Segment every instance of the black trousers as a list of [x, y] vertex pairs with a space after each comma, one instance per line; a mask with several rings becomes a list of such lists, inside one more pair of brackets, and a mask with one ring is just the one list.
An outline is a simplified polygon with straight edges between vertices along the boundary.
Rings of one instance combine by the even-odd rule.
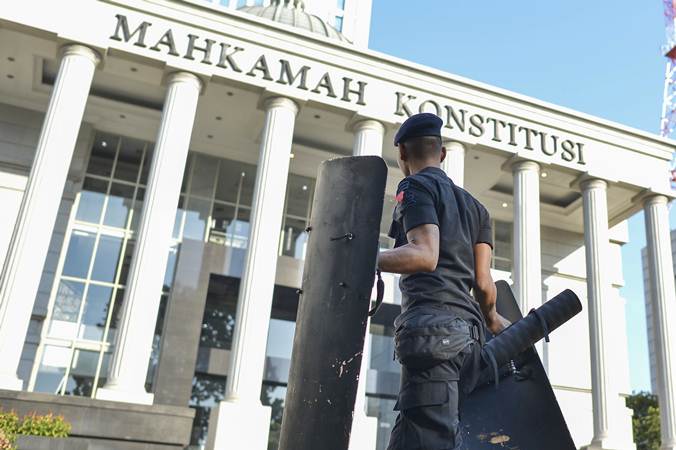
[[472, 391], [478, 378], [481, 346], [471, 335], [471, 325], [462, 319], [458, 319], [468, 326], [457, 327], [453, 341], [458, 343], [458, 352], [454, 358], [426, 370], [415, 370], [402, 366], [402, 371], [400, 393], [394, 410], [399, 412], [394, 425], [387, 450], [464, 450], [460, 425], [459, 404], [463, 397]]

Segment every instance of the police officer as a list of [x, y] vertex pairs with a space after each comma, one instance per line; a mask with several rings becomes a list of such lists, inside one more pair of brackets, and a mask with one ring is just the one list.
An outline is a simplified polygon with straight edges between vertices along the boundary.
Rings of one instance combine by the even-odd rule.
[[493, 244], [490, 217], [485, 207], [468, 192], [454, 184], [439, 166], [446, 156], [441, 137], [442, 120], [433, 114], [422, 113], [410, 117], [401, 126], [393, 142], [399, 149], [398, 164], [405, 177], [399, 184], [396, 196], [397, 202], [389, 235], [395, 240], [395, 249], [380, 252], [378, 263], [379, 270], [401, 274], [402, 312], [395, 320], [395, 350], [402, 365], [402, 381], [395, 410], [399, 411], [391, 436], [388, 450], [454, 450], [463, 448], [458, 413], [460, 398], [472, 391], [478, 377], [481, 346], [484, 341], [484, 328], [496, 335], [510, 323], [496, 313], [496, 290], [490, 271]]

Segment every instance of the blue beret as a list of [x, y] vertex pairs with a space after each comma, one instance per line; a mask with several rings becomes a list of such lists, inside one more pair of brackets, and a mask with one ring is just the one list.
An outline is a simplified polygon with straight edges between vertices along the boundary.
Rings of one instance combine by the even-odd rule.
[[397, 146], [401, 143], [411, 138], [426, 136], [436, 136], [441, 137], [441, 129], [443, 122], [437, 115], [430, 113], [419, 113], [410, 117], [402, 124], [397, 133], [394, 140], [394, 145]]

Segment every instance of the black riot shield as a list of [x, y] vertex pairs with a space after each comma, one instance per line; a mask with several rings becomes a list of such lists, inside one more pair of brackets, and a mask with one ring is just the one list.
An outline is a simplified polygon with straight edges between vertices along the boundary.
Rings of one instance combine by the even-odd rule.
[[[531, 347], [514, 360], [514, 364], [502, 368], [498, 387], [493, 382], [493, 377], [485, 377], [486, 382], [478, 387], [461, 403], [461, 419], [463, 436], [469, 450], [493, 450], [497, 448], [528, 450], [576, 450], [575, 446], [545, 371], [535, 348]], [[512, 322], [522, 319], [522, 315], [509, 285], [503, 281], [497, 281], [496, 285], [498, 292], [497, 309], [500, 314]]]
[[279, 450], [344, 450], [348, 448], [372, 289], [374, 283], [380, 226], [387, 172], [387, 168], [382, 158], [370, 156], [344, 158], [327, 161], [320, 166], [310, 225], [310, 230], [287, 389]]

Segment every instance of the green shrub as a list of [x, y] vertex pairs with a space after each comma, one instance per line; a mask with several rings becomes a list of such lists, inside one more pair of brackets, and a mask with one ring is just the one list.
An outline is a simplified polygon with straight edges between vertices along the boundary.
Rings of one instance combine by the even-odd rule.
[[0, 450], [16, 450], [14, 445], [17, 435], [25, 435], [60, 438], [67, 437], [71, 430], [71, 425], [61, 416], [56, 416], [52, 414], [40, 415], [34, 413], [24, 416], [22, 421], [14, 411], [4, 412], [0, 410]]
[[62, 437], [67, 437], [71, 430], [70, 424], [66, 422], [62, 416], [56, 416], [50, 413], [45, 415], [30, 414], [25, 416], [21, 424], [18, 429], [17, 434], [36, 436], [64, 438]]
[[0, 450], [14, 450], [14, 443], [16, 439], [16, 436], [19, 425], [19, 417], [14, 411], [4, 412], [0, 410]]
[[19, 426], [19, 418], [15, 411], [4, 412], [0, 409], [0, 430], [2, 430], [7, 434], [15, 434]]
[[15, 450], [15, 449], [13, 445], [13, 439], [10, 439], [6, 433], [1, 429], [0, 430], [0, 450]]

